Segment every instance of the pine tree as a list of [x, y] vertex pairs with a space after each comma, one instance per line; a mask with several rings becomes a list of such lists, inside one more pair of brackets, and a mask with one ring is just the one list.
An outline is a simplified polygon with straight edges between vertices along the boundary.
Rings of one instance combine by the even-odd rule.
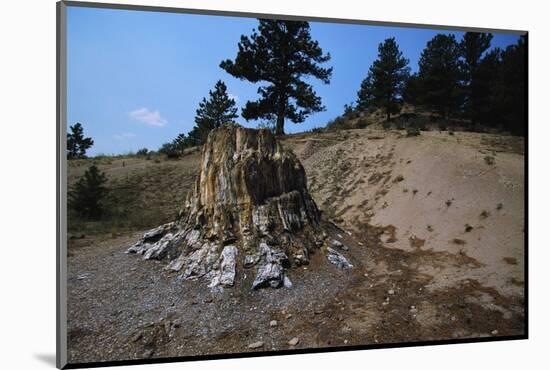
[[228, 60], [222, 61], [220, 66], [234, 77], [256, 83], [261, 81], [266, 82], [267, 86], [261, 86], [258, 90], [260, 97], [257, 101], [248, 101], [241, 115], [247, 120], [263, 119], [267, 121], [276, 120], [276, 134], [280, 135], [284, 134], [284, 128], [285, 118], [294, 123], [301, 123], [312, 113], [324, 110], [320, 97], [316, 95], [311, 85], [303, 81], [303, 77], [312, 76], [328, 85], [332, 72], [332, 68], [323, 68], [319, 65], [330, 60], [330, 54], [324, 54], [317, 41], [311, 39], [310, 27], [308, 22], [259, 19], [258, 33], [255, 29], [250, 37], [242, 35], [238, 46], [239, 50], [234, 61]]
[[485, 54], [477, 67], [475, 89], [475, 103], [472, 120], [492, 127], [497, 127], [502, 126], [501, 118], [502, 116], [498, 101], [497, 92], [500, 87], [498, 86], [502, 60], [502, 50], [499, 48], [495, 48]]
[[527, 108], [526, 104], [526, 38], [522, 36], [515, 45], [510, 45], [502, 52], [501, 61], [498, 78], [494, 92], [495, 94], [496, 110], [500, 118], [501, 124], [512, 133], [518, 135], [525, 135], [527, 129], [526, 112]]
[[390, 121], [390, 115], [399, 112], [402, 104], [402, 96], [404, 84], [409, 75], [408, 59], [404, 58], [394, 38], [388, 38], [384, 42], [379, 44], [378, 51], [378, 59], [374, 61], [370, 68], [367, 76], [361, 85], [361, 89], [358, 93], [358, 105], [364, 108], [370, 105], [384, 109], [386, 116], [386, 120]]
[[403, 90], [403, 101], [412, 105], [422, 105], [422, 94], [421, 90], [419, 77], [417, 73], [413, 73], [415, 74], [411, 74], [405, 83]]
[[183, 153], [184, 149], [190, 146], [188, 138], [182, 133], [181, 133], [173, 140], [174, 149], [180, 153], [181, 154]]
[[418, 79], [420, 91], [422, 96], [422, 105], [439, 112], [444, 118], [448, 118], [460, 108], [463, 96], [461, 82], [462, 78], [460, 64], [460, 47], [453, 35], [438, 34], [428, 42], [426, 47], [421, 54], [419, 65]]
[[358, 109], [362, 110], [366, 110], [375, 107], [374, 100], [375, 102], [374, 89], [374, 76], [370, 69], [366, 77], [362, 82], [359, 90], [357, 94], [358, 98], [356, 104]]
[[235, 100], [229, 97], [225, 83], [219, 80], [214, 87], [214, 91], [210, 90], [209, 93], [209, 99], [204, 98], [199, 104], [199, 107], [196, 112], [195, 121], [198, 135], [193, 135], [193, 138], [197, 138], [199, 142], [195, 144], [201, 144], [205, 142], [209, 132], [213, 129], [218, 127], [226, 123], [233, 123], [237, 116], [238, 118]]
[[93, 140], [89, 137], [85, 138], [83, 132], [83, 128], [80, 123], [76, 123], [76, 124], [70, 127], [71, 133], [67, 133], [67, 158], [72, 159], [85, 158], [86, 150], [90, 148], [94, 144]]
[[481, 110], [485, 107], [483, 101], [486, 97], [487, 91], [484, 89], [487, 82], [487, 76], [480, 75], [479, 67], [482, 61], [483, 54], [491, 46], [492, 34], [488, 33], [466, 32], [463, 37], [460, 46], [461, 55], [463, 60], [461, 64], [462, 72], [464, 80], [463, 84], [465, 92], [464, 110], [471, 121], [474, 125], [480, 118]]
[[104, 212], [104, 206], [103, 201], [108, 192], [108, 190], [105, 185], [107, 181], [106, 175], [102, 172], [93, 164], [76, 183], [68, 194], [68, 206], [82, 217], [90, 219], [99, 219]]

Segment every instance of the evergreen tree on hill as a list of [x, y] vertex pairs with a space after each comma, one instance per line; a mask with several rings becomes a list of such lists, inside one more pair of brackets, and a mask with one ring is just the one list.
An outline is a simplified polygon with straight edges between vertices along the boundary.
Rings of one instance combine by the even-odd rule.
[[311, 85], [304, 81], [303, 77], [313, 76], [328, 85], [332, 72], [332, 68], [323, 68], [319, 65], [330, 60], [330, 54], [324, 54], [317, 41], [311, 39], [309, 22], [259, 19], [258, 31], [254, 30], [251, 36], [242, 35], [238, 47], [238, 52], [234, 61], [226, 60], [221, 62], [220, 67], [236, 78], [249, 81], [253, 83], [262, 82], [267, 84], [258, 88], [260, 98], [256, 101], [248, 101], [242, 111], [242, 116], [247, 120], [255, 120], [276, 121], [275, 131], [278, 136], [284, 134], [285, 118], [294, 123], [302, 123], [310, 114], [324, 110], [320, 97], [316, 95]]
[[365, 108], [371, 106], [382, 108], [386, 115], [386, 120], [389, 121], [391, 115], [399, 112], [401, 108], [403, 88], [410, 72], [408, 65], [408, 59], [404, 58], [394, 38], [389, 38], [378, 45], [378, 59], [374, 61], [370, 68], [367, 76], [361, 85], [361, 88], [358, 93], [358, 106]]
[[496, 106], [495, 108], [500, 118], [501, 123], [504, 128], [516, 135], [525, 135], [527, 127], [526, 115], [527, 111], [526, 98], [526, 38], [522, 36], [515, 45], [510, 45], [502, 52], [498, 78], [494, 91]]
[[83, 128], [80, 123], [76, 123], [76, 124], [70, 127], [71, 133], [67, 133], [67, 159], [74, 159], [85, 158], [86, 150], [90, 148], [94, 143], [91, 137], [84, 137]]
[[104, 206], [103, 201], [108, 192], [108, 190], [105, 185], [107, 181], [106, 175], [102, 172], [93, 164], [75, 184], [68, 194], [68, 206], [82, 217], [89, 219], [99, 219], [104, 212]]
[[210, 131], [226, 123], [233, 123], [238, 116], [235, 100], [229, 97], [225, 83], [220, 80], [216, 83], [213, 91], [209, 90], [209, 99], [205, 98], [199, 103], [199, 107], [196, 112], [195, 121], [196, 125], [192, 131], [191, 140], [196, 140], [195, 145], [204, 143]]
[[461, 54], [460, 47], [453, 35], [438, 34], [428, 42], [426, 48], [422, 51], [419, 63], [418, 81], [421, 98], [421, 104], [439, 113], [446, 119], [461, 108], [463, 95], [463, 91], [461, 83], [462, 76], [459, 58]]
[[460, 46], [463, 63], [461, 65], [464, 81], [465, 96], [464, 107], [464, 111], [471, 121], [473, 125], [481, 119], [481, 111], [487, 103], [487, 84], [490, 77], [487, 70], [480, 71], [480, 66], [482, 62], [484, 53], [488, 50], [491, 44], [492, 34], [488, 33], [466, 32], [463, 37]]

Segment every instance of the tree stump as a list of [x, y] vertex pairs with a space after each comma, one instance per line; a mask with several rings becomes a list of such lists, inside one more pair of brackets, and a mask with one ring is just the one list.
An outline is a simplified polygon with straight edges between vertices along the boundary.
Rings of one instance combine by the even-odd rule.
[[210, 286], [233, 286], [237, 270], [255, 268], [255, 277], [251, 288], [292, 286], [284, 270], [309, 263], [309, 255], [323, 245], [326, 234], [320, 225], [320, 213], [308, 190], [304, 168], [292, 152], [283, 148], [270, 131], [244, 128], [237, 125], [224, 125], [211, 131], [203, 148], [199, 174], [193, 189], [189, 194], [177, 220], [146, 232], [140, 240], [128, 249], [128, 253], [139, 253], [146, 259], [168, 260], [167, 269], [178, 272], [182, 279], [207, 278]]

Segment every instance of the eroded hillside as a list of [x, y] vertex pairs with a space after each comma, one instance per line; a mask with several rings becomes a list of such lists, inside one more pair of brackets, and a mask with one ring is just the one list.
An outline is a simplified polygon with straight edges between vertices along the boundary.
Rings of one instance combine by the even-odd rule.
[[[420, 271], [435, 277], [431, 285], [438, 288], [449, 287], [463, 279], [473, 279], [506, 295], [519, 295], [523, 294], [524, 254], [524, 167], [523, 140], [517, 137], [463, 132], [423, 132], [421, 136], [407, 137], [404, 132], [362, 129], [312, 135], [290, 137], [286, 142], [300, 157], [306, 169], [311, 193], [326, 215], [342, 227], [355, 233], [361, 233], [367, 224], [385, 229], [382, 238], [385, 247], [396, 248], [413, 253], [435, 252], [448, 256], [449, 263], [431, 263], [427, 260], [418, 267]], [[470, 258], [477, 267], [456, 265], [452, 260]]]

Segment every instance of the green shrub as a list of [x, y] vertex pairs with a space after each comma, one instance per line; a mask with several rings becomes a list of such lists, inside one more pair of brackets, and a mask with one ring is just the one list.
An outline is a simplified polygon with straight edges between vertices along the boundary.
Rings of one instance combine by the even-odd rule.
[[139, 149], [136, 153], [137, 156], [147, 156], [149, 154], [149, 150], [146, 148], [141, 148], [143, 149]]
[[75, 184], [68, 194], [68, 206], [80, 216], [86, 219], [98, 219], [104, 214], [104, 199], [108, 192], [108, 188], [104, 185], [107, 181], [106, 175], [102, 172], [93, 164]]
[[369, 124], [368, 120], [364, 118], [359, 118], [359, 119], [356, 124], [357, 128], [366, 128]]
[[165, 155], [167, 158], [172, 159], [176, 159], [180, 157], [181, 153], [176, 143], [172, 142], [168, 143], [164, 143], [158, 151], [158, 152]]
[[421, 134], [420, 129], [419, 127], [414, 126], [412, 127], [408, 127], [407, 130], [407, 137], [417, 136]]
[[495, 158], [492, 156], [485, 156], [484, 159], [485, 163], [492, 166], [493, 165], [495, 164]]

